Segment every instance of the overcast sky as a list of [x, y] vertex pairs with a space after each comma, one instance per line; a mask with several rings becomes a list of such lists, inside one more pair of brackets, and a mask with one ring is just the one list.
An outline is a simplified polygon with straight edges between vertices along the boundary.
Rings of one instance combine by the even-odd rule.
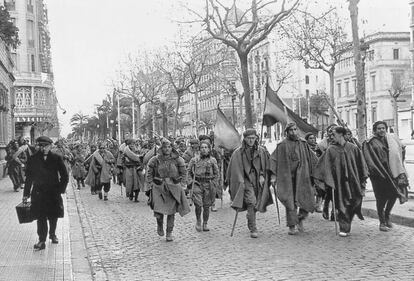
[[[133, 53], [141, 49], [150, 49], [160, 47], [173, 41], [177, 36], [177, 23], [171, 20], [180, 17], [183, 11], [175, 0], [44, 0], [48, 7], [49, 13], [49, 28], [51, 33], [52, 55], [52, 60], [55, 77], [55, 87], [60, 105], [68, 112], [64, 115], [59, 115], [62, 126], [61, 136], [66, 136], [70, 131], [69, 119], [74, 114], [80, 111], [86, 114], [92, 114], [94, 110], [94, 104], [100, 103], [107, 93], [111, 93], [110, 83], [121, 62], [128, 53]], [[381, 31], [409, 31], [409, 11], [408, 0], [360, 0], [359, 17], [364, 20], [364, 24], [360, 26], [360, 35]], [[345, 3], [343, 10], [344, 16], [348, 17]]]

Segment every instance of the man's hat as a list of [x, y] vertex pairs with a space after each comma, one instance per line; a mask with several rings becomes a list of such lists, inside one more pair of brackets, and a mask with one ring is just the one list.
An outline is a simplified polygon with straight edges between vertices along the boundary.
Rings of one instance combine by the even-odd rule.
[[246, 138], [248, 136], [253, 135], [257, 136], [257, 133], [255, 129], [251, 128], [247, 129], [243, 132], [243, 137]]
[[51, 144], [53, 143], [52, 139], [48, 138], [50, 137], [45, 136], [41, 136], [37, 138], [36, 141], [37, 143], [42, 144]]
[[204, 140], [209, 140], [211, 143], [211, 138], [209, 136], [205, 135], [200, 135], [198, 138], [200, 142]]
[[190, 139], [189, 142], [191, 144], [199, 144], [199, 141], [196, 139]]

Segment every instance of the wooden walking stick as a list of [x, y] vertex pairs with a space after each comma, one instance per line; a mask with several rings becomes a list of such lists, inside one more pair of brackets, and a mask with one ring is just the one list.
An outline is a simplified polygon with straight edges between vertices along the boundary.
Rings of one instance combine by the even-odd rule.
[[332, 199], [333, 209], [334, 215], [335, 231], [336, 235], [338, 235], [337, 220], [336, 212], [335, 199], [335, 192], [333, 187], [332, 189]]
[[232, 225], [231, 237], [233, 237], [234, 232], [238, 216], [238, 214], [239, 210], [237, 208], [234, 220], [233, 227]]
[[277, 196], [276, 189], [275, 185], [272, 185], [274, 190], [275, 202], [276, 208], [277, 210], [278, 222], [280, 226], [280, 213], [279, 209], [278, 200]]

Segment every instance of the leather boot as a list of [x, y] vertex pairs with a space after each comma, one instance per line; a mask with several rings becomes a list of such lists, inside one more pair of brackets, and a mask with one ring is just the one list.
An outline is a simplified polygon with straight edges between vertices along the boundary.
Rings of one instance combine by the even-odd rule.
[[257, 238], [258, 236], [258, 234], [256, 226], [256, 212], [254, 208], [255, 207], [251, 205], [247, 207], [247, 218], [248, 228], [249, 228], [251, 235], [250, 233], [251, 238]]
[[172, 242], [173, 240], [172, 233], [174, 226], [175, 215], [168, 215], [167, 218], [166, 239], [167, 242]]
[[198, 232], [201, 232], [202, 231], [201, 222], [201, 206], [197, 206], [196, 204], [195, 208], [196, 220], [196, 225], [195, 227]]
[[56, 235], [49, 235], [49, 238], [52, 242], [52, 244], [58, 244], [59, 242], [59, 241]]
[[139, 202], [138, 198], [139, 192], [139, 190], [135, 191], [134, 192], [134, 202]]
[[34, 245], [34, 249], [38, 250], [42, 250], [45, 249], [45, 242], [40, 242], [40, 241]]
[[209, 217], [209, 211], [210, 211], [209, 207], [204, 207], [203, 210], [203, 231], [208, 231], [210, 230], [207, 225]]
[[163, 222], [163, 215], [159, 215], [156, 220], [157, 220], [157, 234], [162, 237], [163, 235], [164, 237]]

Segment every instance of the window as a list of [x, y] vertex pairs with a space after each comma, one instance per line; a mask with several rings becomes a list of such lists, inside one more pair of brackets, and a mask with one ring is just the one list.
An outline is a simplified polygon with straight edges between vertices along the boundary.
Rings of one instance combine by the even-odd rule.
[[350, 95], [349, 86], [349, 81], [345, 81], [345, 95], [348, 96]]
[[375, 79], [376, 77], [375, 75], [371, 75], [371, 85], [372, 91], [376, 91], [376, 83]]
[[305, 94], [306, 92], [306, 99], [309, 99], [310, 93], [309, 89], [306, 89]]
[[399, 58], [399, 49], [393, 49], [393, 58], [394, 60], [398, 60]]
[[342, 96], [341, 91], [341, 83], [339, 82], [338, 81], [337, 86], [338, 97], [341, 97]]
[[33, 13], [34, 8], [33, 7], [33, 0], [27, 0], [27, 11], [31, 13]]
[[350, 111], [349, 108], [346, 112], [346, 122], [349, 126], [350, 124], [350, 120], [351, 122], [350, 117]]
[[30, 55], [31, 69], [32, 72], [35, 72], [36, 71], [35, 64], [35, 57], [32, 53], [32, 55]]
[[351, 80], [353, 81], [353, 91], [356, 96], [357, 93], [357, 80], [355, 79]]
[[307, 74], [305, 77], [305, 84], [309, 84], [309, 77]]
[[377, 111], [376, 107], [372, 107], [371, 112], [371, 122], [376, 122], [377, 120]]

